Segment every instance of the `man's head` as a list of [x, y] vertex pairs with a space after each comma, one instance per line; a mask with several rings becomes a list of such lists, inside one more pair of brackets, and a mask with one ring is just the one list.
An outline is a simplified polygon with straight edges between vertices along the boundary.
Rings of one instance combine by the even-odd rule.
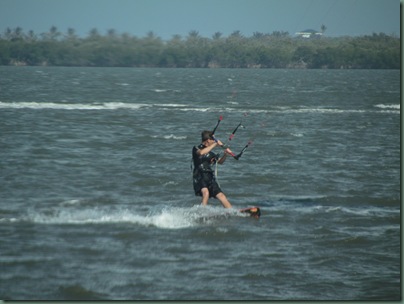
[[210, 139], [213, 140], [213, 136], [212, 131], [205, 130], [205, 132], [204, 130], [201, 134], [202, 143], [203, 142]]

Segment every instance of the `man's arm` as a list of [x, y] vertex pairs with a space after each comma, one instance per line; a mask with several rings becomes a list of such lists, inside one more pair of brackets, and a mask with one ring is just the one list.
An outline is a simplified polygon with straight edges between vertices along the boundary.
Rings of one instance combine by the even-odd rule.
[[221, 164], [219, 165], [223, 164], [227, 157], [227, 152], [225, 151], [224, 155], [218, 160], [218, 164]]
[[215, 143], [202, 149], [198, 149], [196, 153], [199, 155], [203, 155], [208, 153], [214, 148], [217, 146], [217, 143]]

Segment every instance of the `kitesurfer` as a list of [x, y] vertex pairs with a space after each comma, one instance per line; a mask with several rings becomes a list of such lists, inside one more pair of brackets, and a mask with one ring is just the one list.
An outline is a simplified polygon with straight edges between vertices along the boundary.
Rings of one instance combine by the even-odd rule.
[[223, 143], [219, 140], [215, 139], [213, 131], [203, 131], [201, 134], [202, 140], [201, 144], [193, 147], [192, 155], [194, 168], [193, 171], [193, 184], [195, 195], [202, 197], [202, 205], [207, 205], [210, 197], [213, 197], [219, 200], [225, 208], [232, 208], [232, 206], [218, 184], [215, 177], [214, 171], [211, 166], [215, 164], [223, 164], [226, 159], [227, 154], [231, 152], [228, 148], [224, 150], [223, 156], [220, 156], [211, 151], [218, 146], [224, 148]]

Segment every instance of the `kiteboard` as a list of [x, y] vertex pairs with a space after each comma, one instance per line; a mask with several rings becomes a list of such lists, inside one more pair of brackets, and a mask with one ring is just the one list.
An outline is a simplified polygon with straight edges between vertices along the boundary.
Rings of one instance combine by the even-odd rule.
[[242, 213], [246, 213], [250, 215], [250, 216], [258, 219], [260, 217], [261, 213], [260, 208], [258, 207], [251, 207], [247, 208], [241, 209], [239, 211]]
[[199, 212], [195, 215], [194, 220], [198, 223], [210, 223], [213, 221], [227, 219], [233, 216], [241, 213], [243, 217], [250, 217], [254, 218], [258, 220], [260, 218], [261, 212], [260, 208], [255, 206], [256, 207], [251, 207], [240, 209], [223, 209], [219, 207], [212, 209], [206, 209], [207, 213], [203, 212], [202, 211], [203, 215]]

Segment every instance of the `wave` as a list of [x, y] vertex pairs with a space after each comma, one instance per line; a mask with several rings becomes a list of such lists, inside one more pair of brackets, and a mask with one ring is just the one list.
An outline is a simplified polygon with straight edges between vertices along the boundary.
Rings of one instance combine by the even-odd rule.
[[[202, 224], [212, 224], [231, 216], [244, 217], [249, 216], [239, 212], [235, 209], [225, 209], [221, 207], [213, 207], [209, 206], [205, 207], [199, 206], [195, 206], [190, 208], [172, 207], [164, 207], [159, 210], [151, 211], [145, 214], [132, 210], [122, 208], [113, 210], [109, 208], [70, 208], [64, 207], [57, 209], [40, 212], [31, 211], [29, 214], [21, 218], [17, 218], [1, 219], [0, 222], [7, 222], [11, 223], [18, 222], [32, 222], [38, 224], [71, 224], [75, 225], [88, 224], [103, 224], [126, 223], [139, 225], [148, 227], [152, 226], [162, 229], [179, 229], [198, 226]], [[74, 201], [73, 205], [78, 204]]]
[[117, 110], [121, 109], [134, 110], [155, 108], [164, 110], [166, 109], [170, 110], [175, 109], [182, 111], [196, 111], [205, 112], [213, 110], [213, 108], [207, 107], [200, 107], [202, 108], [181, 104], [172, 103], [166, 104], [156, 104], [134, 103], [113, 102], [97, 103], [68, 103], [46, 102], [0, 102], [0, 109], [29, 109], [40, 110], [44, 109], [63, 110]]
[[169, 104], [153, 104], [153, 106], [161, 107], [176, 108], [180, 108], [187, 107], [187, 105], [183, 104], [174, 104], [176, 103], [172, 104], [171, 103]]
[[318, 194], [306, 195], [276, 195], [274, 194], [270, 196], [272, 202], [268, 202], [268, 203], [275, 204], [281, 203], [282, 204], [286, 202], [287, 203], [312, 203], [320, 201], [327, 199], [327, 196]]
[[325, 206], [323, 207], [322, 207], [326, 213], [330, 213], [331, 212], [349, 214], [357, 216], [370, 217], [370, 216], [385, 217], [399, 216], [401, 211], [397, 208], [385, 207], [369, 207], [365, 208], [357, 207], [358, 208], [350, 207], [342, 207], [338, 206], [330, 207]]
[[[200, 112], [204, 112], [215, 111], [245, 113], [246, 109], [234, 104], [234, 107], [193, 106], [195, 105], [174, 103], [156, 104], [115, 102], [93, 103], [37, 102], [0, 102], [0, 109], [34, 109], [39, 110], [43, 109], [66, 110], [117, 110], [121, 109], [134, 110], [150, 109], [169, 110]], [[379, 104], [374, 106], [381, 110], [355, 109], [325, 108], [321, 107], [312, 107], [300, 106], [296, 107], [278, 106], [270, 106], [264, 109], [255, 108], [248, 108], [249, 114], [269, 114], [273, 113], [292, 114], [334, 114], [357, 113], [396, 113], [400, 114], [400, 104]]]
[[0, 102], [0, 108], [7, 109], [44, 109], [67, 110], [108, 110], [125, 109], [129, 109], [136, 110], [141, 108], [150, 107], [150, 104], [140, 104], [115, 102], [101, 103], [91, 103], [87, 104], [79, 103], [65, 103], [43, 102]]
[[182, 140], [187, 139], [187, 136], [177, 136], [173, 134], [171, 134], [162, 136], [155, 135], [151, 137], [156, 138], [171, 139], [178, 140]]
[[340, 214], [345, 217], [349, 216], [360, 217], [381, 217], [379, 218], [388, 217], [386, 218], [400, 216], [400, 209], [395, 207], [371, 206], [352, 206], [330, 205], [326, 205], [321, 202], [328, 200], [328, 196], [315, 195], [310, 196], [272, 196], [272, 200], [269, 202], [264, 202], [262, 205], [267, 207], [270, 211], [270, 213], [298, 212], [300, 214], [322, 214], [327, 213], [336, 214]]
[[162, 93], [169, 92], [180, 93], [181, 91], [182, 90], [172, 89], [153, 89], [152, 91], [156, 93]]
[[401, 108], [400, 104], [377, 104], [379, 105], [375, 105], [375, 107], [385, 109], [391, 109], [400, 110]]

